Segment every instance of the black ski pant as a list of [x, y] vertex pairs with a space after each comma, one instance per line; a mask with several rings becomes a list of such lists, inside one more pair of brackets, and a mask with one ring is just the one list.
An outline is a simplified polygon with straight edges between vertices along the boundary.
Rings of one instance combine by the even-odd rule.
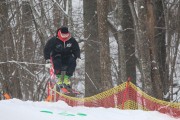
[[[57, 76], [57, 74], [61, 74], [61, 71], [66, 71], [66, 76], [67, 74], [70, 78], [72, 76], [75, 70], [76, 66], [76, 59], [73, 55], [65, 56], [57, 55], [53, 57], [53, 61], [55, 73]], [[66, 67], [66, 69], [65, 70], [62, 68]]]

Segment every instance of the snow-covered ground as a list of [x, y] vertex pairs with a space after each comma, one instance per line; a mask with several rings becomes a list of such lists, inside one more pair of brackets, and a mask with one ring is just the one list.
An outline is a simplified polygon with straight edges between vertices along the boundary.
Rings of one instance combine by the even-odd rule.
[[56, 103], [45, 102], [41, 102], [23, 101], [16, 99], [12, 99], [10, 100], [1, 100], [0, 103], [0, 120], [180, 120], [180, 118], [178, 119], [173, 118], [167, 115], [159, 113], [155, 111], [151, 111], [131, 110], [121, 110], [114, 108], [101, 108], [103, 107], [95, 108], [90, 108], [81, 106], [77, 107], [72, 107], [68, 106], [65, 102], [61, 101], [55, 102]]

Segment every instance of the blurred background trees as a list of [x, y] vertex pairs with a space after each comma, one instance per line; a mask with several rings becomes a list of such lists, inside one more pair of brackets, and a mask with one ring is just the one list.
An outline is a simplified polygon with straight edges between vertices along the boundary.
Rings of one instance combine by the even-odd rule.
[[91, 96], [113, 87], [126, 81], [128, 77], [132, 77], [132, 82], [138, 86], [148, 94], [159, 99], [170, 101], [180, 101], [180, 83], [179, 79], [180, 73], [179, 59], [180, 21], [180, 0], [175, 0], [171, 1], [167, 0], [84, 0], [21, 0], [17, 1], [11, 0], [0, 0], [0, 7], [0, 81], [3, 91], [7, 92], [13, 97], [19, 98], [25, 100], [42, 100], [46, 95], [45, 89], [49, 78], [48, 70], [44, 68], [43, 48], [48, 39], [54, 35], [57, 29], [63, 25], [68, 26], [72, 34], [80, 44], [81, 48], [81, 53], [82, 59], [78, 61], [77, 68], [74, 77], [75, 84], [82, 83], [85, 87], [85, 96]]

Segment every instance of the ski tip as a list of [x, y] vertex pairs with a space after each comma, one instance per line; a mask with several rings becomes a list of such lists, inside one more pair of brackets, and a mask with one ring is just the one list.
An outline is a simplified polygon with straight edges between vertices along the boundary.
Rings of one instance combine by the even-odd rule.
[[72, 93], [77, 94], [82, 94], [78, 91], [72, 90]]
[[71, 93], [65, 88], [61, 88], [61, 91], [65, 94]]

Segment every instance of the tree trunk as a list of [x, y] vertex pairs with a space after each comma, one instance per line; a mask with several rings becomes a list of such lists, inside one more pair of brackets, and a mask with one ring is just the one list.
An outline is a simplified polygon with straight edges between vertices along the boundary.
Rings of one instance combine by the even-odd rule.
[[100, 52], [98, 34], [97, 17], [96, 13], [97, 9], [97, 4], [96, 0], [84, 0], [83, 3], [83, 8], [84, 14], [83, 12], [84, 22], [84, 35], [85, 39], [88, 39], [85, 42], [85, 89], [85, 96], [91, 96], [96, 94], [100, 92], [99, 89], [99, 88], [101, 81], [100, 64]]
[[126, 81], [127, 78], [126, 71], [127, 73], [126, 68], [126, 58], [125, 47], [124, 43], [123, 34], [121, 29], [122, 27], [121, 28], [123, 20], [123, 19], [122, 15], [123, 17], [123, 2], [124, 1], [120, 0], [118, 2], [118, 13], [117, 17], [118, 17], [117, 25], [119, 26], [118, 29], [118, 35], [117, 33], [118, 39], [117, 41], [118, 45], [118, 66], [119, 70], [118, 79], [117, 83], [120, 84]]
[[[1, 25], [0, 34], [0, 61], [4, 62], [7, 61], [7, 60], [9, 56], [7, 55], [8, 51], [9, 48], [11, 47], [6, 44], [11, 43], [8, 40], [9, 36], [8, 25], [7, 26], [8, 16], [8, 6], [6, 0], [1, 0], [0, 3], [0, 22], [1, 20], [0, 27]], [[9, 74], [9, 69], [7, 64], [0, 64], [0, 75], [1, 77], [0, 82], [2, 83], [2, 87], [3, 91], [9, 93], [7, 94], [11, 94], [10, 86], [10, 82], [11, 83], [9, 79], [10, 79]]]
[[158, 48], [157, 43], [158, 43], [155, 39], [155, 18], [153, 5], [153, 1], [149, 0], [147, 0], [147, 29], [147, 34], [150, 42], [150, 46], [149, 50], [150, 48], [151, 70], [151, 77], [153, 86], [154, 94], [156, 98], [163, 99], [163, 90], [161, 80], [159, 66], [158, 58], [157, 57], [158, 53], [158, 49], [156, 48]]
[[100, 42], [100, 56], [101, 72], [102, 91], [106, 90], [112, 87], [111, 69], [110, 54], [109, 42], [108, 27], [107, 18], [108, 12], [108, 8], [107, 10], [108, 6], [108, 0], [97, 0], [97, 6], [98, 22], [98, 35]]
[[[60, 10], [59, 10], [57, 5], [54, 5], [53, 10], [53, 14], [54, 12], [53, 17], [53, 22], [55, 29], [58, 29], [62, 24], [62, 20], [63, 16], [62, 18], [63, 15]], [[60, 4], [59, 0], [56, 1]]]
[[136, 13], [135, 6], [134, 8], [134, 3], [130, 0], [128, 0], [130, 8], [131, 8], [131, 12], [133, 16], [134, 26], [135, 26], [136, 40], [136, 44], [138, 56], [141, 70], [139, 71], [143, 71], [141, 73], [142, 86], [144, 91], [148, 94], [153, 96], [152, 88], [151, 73], [150, 53], [149, 48], [149, 42], [147, 36], [147, 32], [146, 27], [147, 15], [146, 17], [147, 10], [146, 5], [144, 0], [137, 0], [137, 10], [138, 16]]
[[163, 85], [163, 90], [165, 95], [169, 90], [168, 91], [169, 87], [169, 83], [168, 81], [169, 73], [168, 75], [169, 71], [169, 68], [166, 62], [166, 58], [167, 56], [166, 51], [166, 47], [165, 30], [165, 20], [163, 4], [162, 0], [155, 0], [155, 11], [156, 15], [155, 20], [156, 18], [156, 25], [154, 26], [157, 26], [156, 31], [155, 30], [156, 34], [155, 41], [158, 41], [158, 49], [157, 53], [158, 51], [158, 55], [157, 58], [158, 56], [159, 67], [160, 71], [161, 81]]
[[126, 69], [126, 77], [125, 81], [128, 77], [131, 77], [132, 79], [131, 83], [132, 81], [135, 85], [136, 83], [136, 66], [135, 49], [135, 40], [134, 29], [133, 20], [129, 5], [128, 6], [128, 2], [127, 0], [123, 0], [122, 8], [123, 8], [122, 24], [123, 34], [124, 47], [126, 56], [125, 55]]

